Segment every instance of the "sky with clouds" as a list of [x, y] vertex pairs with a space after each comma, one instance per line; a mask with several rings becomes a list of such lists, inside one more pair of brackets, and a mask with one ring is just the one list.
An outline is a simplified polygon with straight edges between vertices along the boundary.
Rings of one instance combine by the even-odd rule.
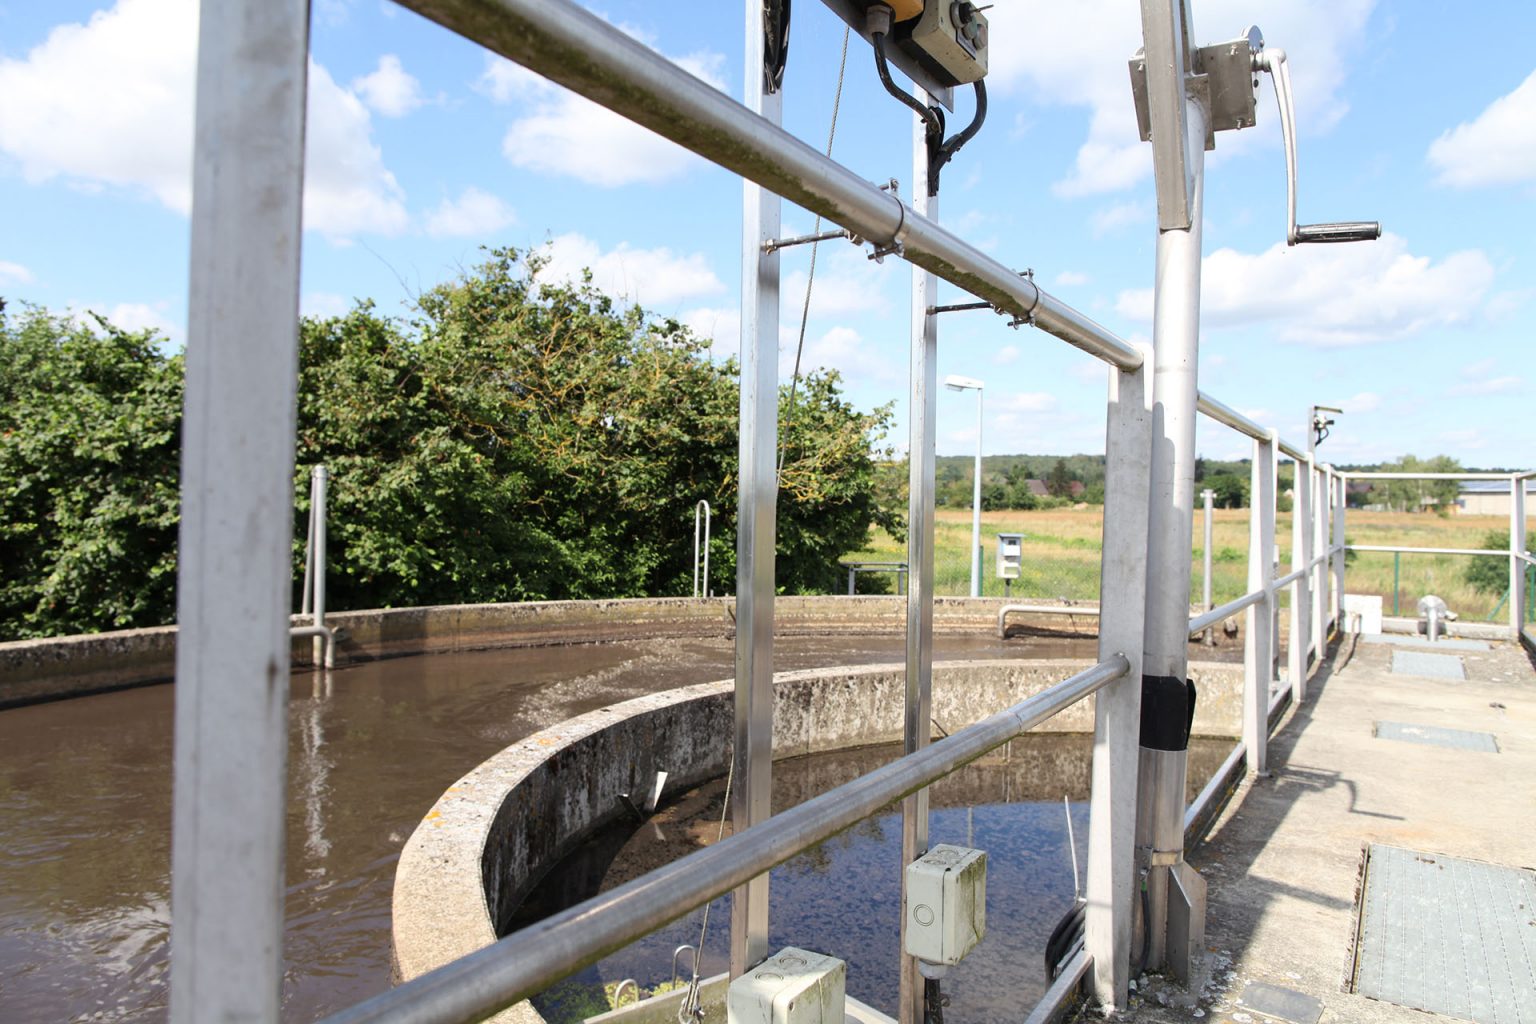
[[[1445, 9], [1426, 0], [1197, 0], [1195, 34], [1203, 44], [1239, 37], [1251, 22], [1290, 56], [1299, 118], [1299, 220], [1381, 220], [1386, 233], [1377, 243], [1286, 248], [1284, 161], [1267, 77], [1256, 129], [1222, 133], [1207, 161], [1201, 388], [1300, 442], [1309, 403], [1346, 409], [1321, 453], [1342, 463], [1445, 453], [1477, 466], [1536, 466], [1532, 321], [1536, 313], [1536, 58], [1536, 3], [1500, 0]], [[360, 297], [403, 315], [416, 294], [478, 262], [481, 246], [549, 247], [548, 275], [573, 276], [590, 267], [601, 286], [711, 337], [721, 357], [737, 349], [741, 182], [697, 157], [383, 0], [314, 0], [309, 85], [302, 303], [305, 313], [336, 315]], [[0, 0], [0, 295], [57, 309], [94, 310], [129, 328], [154, 327], [178, 345], [185, 337], [196, 0]], [[1131, 0], [1003, 1], [993, 6], [988, 124], [945, 173], [940, 220], [1129, 340], [1149, 338], [1155, 239], [1149, 146], [1138, 141], [1125, 61], [1139, 44], [1139, 10]], [[940, 323], [940, 371], [984, 380], [983, 448], [989, 453], [1103, 451], [1104, 369], [1060, 342], [986, 312], [947, 314]], [[905, 440], [910, 272], [841, 241], [820, 247], [804, 335], [804, 364], [837, 368], [861, 406], [895, 402], [898, 446]], [[585, 2], [587, 6], [719, 90], [741, 95], [743, 4], [706, 0]], [[870, 181], [911, 180], [910, 115], [880, 90], [867, 45], [850, 43], [833, 155]], [[796, 4], [785, 93], [787, 128], [817, 148], [826, 144], [839, 74], [844, 29], [821, 4]], [[786, 250], [780, 365], [787, 378], [795, 359], [810, 250]], [[941, 394], [939, 452], [966, 455], [976, 447], [974, 394]], [[1210, 457], [1246, 456], [1246, 441], [1208, 423], [1199, 446]], [[785, 234], [809, 233], [813, 217], [786, 205]]]

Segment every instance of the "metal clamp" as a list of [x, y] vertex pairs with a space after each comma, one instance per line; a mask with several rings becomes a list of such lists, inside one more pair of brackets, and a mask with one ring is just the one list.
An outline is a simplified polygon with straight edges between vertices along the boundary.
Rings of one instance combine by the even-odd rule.
[[[878, 263], [883, 263], [884, 258], [889, 255], [904, 256], [904, 243], [909, 233], [909, 228], [906, 215], [907, 206], [898, 196], [894, 196], [898, 202], [899, 221], [890, 243], [886, 245], [877, 245], [868, 258]], [[882, 186], [882, 191], [889, 191], [894, 194], [899, 188], [899, 182], [892, 177], [887, 186]]]
[[[1035, 313], [1040, 303], [1040, 289], [1036, 286], [1034, 301], [1030, 308], [1025, 313], [1010, 320], [1008, 326], [1015, 329], [1021, 326], [1034, 326], [1036, 322]], [[1034, 273], [1032, 268], [1027, 268], [1019, 274], [1033, 283]]]

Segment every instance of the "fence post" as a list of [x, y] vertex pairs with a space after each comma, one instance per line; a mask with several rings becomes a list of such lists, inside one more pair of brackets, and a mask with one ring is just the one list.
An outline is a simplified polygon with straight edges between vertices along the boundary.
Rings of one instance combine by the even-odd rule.
[[1143, 634], [1145, 610], [1146, 552], [1150, 481], [1145, 469], [1151, 448], [1153, 352], [1141, 345], [1145, 363], [1136, 371], [1110, 371], [1106, 436], [1106, 478], [1102, 544], [1099, 659], [1122, 653], [1132, 666], [1126, 677], [1100, 690], [1096, 696], [1089, 846], [1087, 863], [1085, 945], [1093, 960], [1093, 988], [1099, 1003], [1123, 1009], [1127, 1005], [1136, 886], [1135, 852]]
[[[1212, 580], [1213, 558], [1213, 507], [1214, 491], [1208, 488], [1202, 491], [1203, 505], [1203, 552], [1202, 611], [1207, 612], [1213, 610], [1213, 585]], [[1207, 645], [1214, 645], [1214, 628], [1206, 628], [1202, 641]]]
[[281, 1010], [285, 822], [301, 212], [308, 28], [308, 0], [205, 0], [201, 6], [197, 63], [184, 442], [182, 453], [175, 703], [170, 1020], [179, 1024], [213, 1020], [277, 1021]]
[[1526, 564], [1518, 555], [1523, 554], [1526, 548], [1525, 480], [1517, 475], [1511, 478], [1510, 567], [1510, 589], [1509, 606], [1512, 637], [1516, 643], [1520, 642], [1525, 619], [1525, 604], [1527, 597], [1525, 584]]
[[[312, 625], [323, 628], [325, 624], [326, 600], [328, 485], [328, 468], [323, 465], [316, 465], [312, 475], [312, 513], [314, 517], [313, 534], [315, 546], [313, 562], [314, 567]], [[312, 645], [312, 660], [316, 666], [329, 669], [334, 667], [334, 641], [324, 634], [315, 636]]]
[[[1311, 573], [1304, 571], [1293, 583], [1288, 648], [1288, 673], [1295, 703], [1299, 705], [1305, 699], [1307, 670], [1309, 666], [1311, 609]], [[1312, 531], [1311, 526], [1311, 457], [1295, 459], [1293, 494], [1291, 571], [1304, 570], [1311, 558]]]
[[1245, 673], [1243, 737], [1248, 753], [1249, 770], [1262, 775], [1267, 769], [1268, 710], [1272, 677], [1272, 607], [1275, 600], [1272, 552], [1275, 532], [1274, 461], [1277, 439], [1272, 430], [1267, 441], [1254, 440], [1250, 493], [1250, 519], [1247, 592], [1264, 592], [1265, 598], [1245, 611]]
[[1341, 634], [1346, 629], [1347, 623], [1345, 608], [1346, 585], [1345, 581], [1346, 565], [1346, 522], [1348, 477], [1342, 473], [1335, 473], [1335, 492], [1333, 544], [1336, 549], [1332, 555], [1336, 614]]
[[[1315, 652], [1317, 661], [1321, 662], [1328, 642], [1327, 608], [1329, 587], [1326, 563], [1320, 562], [1308, 571], [1311, 601], [1311, 629], [1309, 635], [1310, 648]], [[1325, 555], [1327, 539], [1326, 527], [1330, 511], [1329, 477], [1322, 466], [1317, 465], [1314, 456], [1311, 464], [1312, 484], [1311, 499], [1312, 541], [1309, 553], [1309, 563]]]
[[[763, 244], [780, 236], [781, 198], [749, 180], [743, 179], [742, 337], [741, 342], [736, 657], [733, 761], [736, 774], [730, 814], [736, 833], [767, 820], [771, 814], [773, 636], [776, 528], [777, 360], [781, 261], [777, 251], [763, 252]], [[769, 877], [765, 872], [732, 892], [730, 974], [736, 978], [767, 957]], [[745, 75], [744, 102], [774, 126], [782, 121], [782, 95], [765, 87], [764, 63], [763, 0], [746, 0]]]

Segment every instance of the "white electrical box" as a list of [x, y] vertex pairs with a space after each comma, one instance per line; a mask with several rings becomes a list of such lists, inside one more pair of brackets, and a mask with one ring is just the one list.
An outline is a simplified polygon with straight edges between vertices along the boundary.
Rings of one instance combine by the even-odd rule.
[[986, 76], [988, 59], [988, 23], [977, 4], [963, 0], [926, 0], [923, 12], [911, 30], [910, 43], [932, 60], [956, 86], [977, 81]]
[[986, 874], [985, 852], [941, 843], [906, 868], [906, 888], [903, 910], [906, 920], [905, 947], [908, 954], [927, 963], [946, 966], [958, 964], [985, 936]]
[[1008, 580], [1020, 578], [1022, 562], [1022, 546], [1023, 534], [999, 533], [997, 537], [998, 544], [997, 553], [997, 578]]
[[845, 1008], [846, 963], [831, 956], [792, 947], [785, 948], [730, 983], [727, 995], [727, 1024], [844, 1024]]

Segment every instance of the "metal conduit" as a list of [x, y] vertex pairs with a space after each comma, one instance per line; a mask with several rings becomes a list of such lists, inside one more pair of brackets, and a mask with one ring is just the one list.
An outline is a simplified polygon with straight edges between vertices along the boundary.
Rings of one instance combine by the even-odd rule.
[[928, 785], [1039, 724], [1129, 672], [1129, 659], [1118, 653], [1111, 658], [940, 741], [675, 862], [506, 937], [485, 948], [324, 1019], [326, 1024], [358, 1024], [375, 1021], [447, 1024], [478, 1020], [547, 988], [551, 984], [859, 822], [891, 803]]
[[1264, 591], [1256, 591], [1222, 605], [1218, 606], [1207, 612], [1190, 620], [1189, 634], [1193, 636], [1224, 621], [1249, 607], [1258, 603], [1265, 597]]
[[566, 0], [397, 0], [401, 5], [585, 97], [881, 247], [898, 246], [905, 259], [1004, 311], [1030, 320], [1042, 330], [1122, 370], [1136, 370], [1144, 360], [1137, 349], [1017, 273], [910, 208], [896, 196], [863, 179], [595, 15]]

